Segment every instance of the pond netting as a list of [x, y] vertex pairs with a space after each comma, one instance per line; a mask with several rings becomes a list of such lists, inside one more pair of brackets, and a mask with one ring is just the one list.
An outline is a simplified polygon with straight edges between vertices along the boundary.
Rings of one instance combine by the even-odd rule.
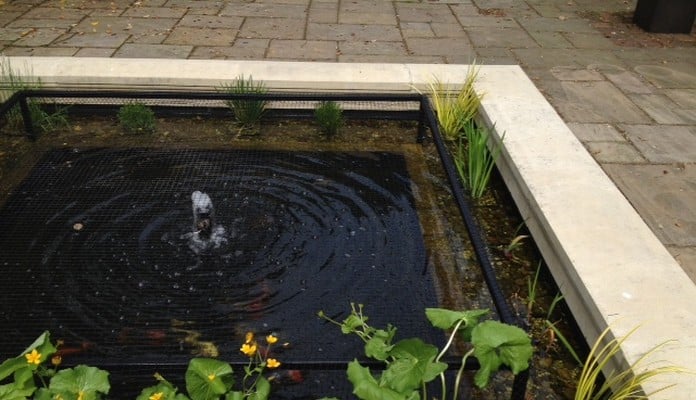
[[[247, 332], [276, 335], [289, 344], [280, 348], [284, 365], [273, 380], [282, 387], [273, 398], [349, 397], [351, 389], [345, 377], [345, 365], [363, 352], [362, 343], [315, 316], [319, 310], [338, 320], [344, 318], [351, 302], [364, 304], [372, 326], [396, 325], [401, 338], [416, 336], [441, 347], [446, 337], [431, 327], [421, 311], [440, 305], [442, 283], [438, 283], [417, 203], [421, 195], [410, 175], [406, 157], [400, 151], [308, 149], [300, 150], [225, 148], [221, 149], [136, 147], [102, 147], [53, 149], [45, 153], [0, 208], [0, 335], [0, 355], [10, 358], [44, 330], [63, 340], [71, 361], [109, 368], [116, 392], [131, 396], [152, 382], [153, 371], [177, 381], [191, 356], [215, 356], [240, 367], [247, 361], [238, 350]], [[268, 97], [269, 116], [309, 118], [319, 101], [339, 101], [350, 116], [414, 120], [419, 124], [413, 142], [424, 140], [427, 126], [438, 146], [442, 146], [431, 110], [421, 96], [343, 96], [282, 94]], [[219, 94], [142, 94], [34, 91], [12, 98], [20, 103], [35, 98], [59, 108], [68, 103], [74, 113], [106, 112], [135, 99], [152, 105], [161, 113], [225, 116], [229, 111]], [[510, 324], [515, 322], [495, 281], [485, 245], [469, 216], [473, 244], [499, 317]], [[466, 221], [468, 210], [460, 187], [450, 189]], [[524, 373], [516, 379], [513, 399], [524, 392]], [[35, 125], [23, 120], [29, 137], [34, 137]], [[444, 159], [446, 174], [454, 174], [450, 160]]]

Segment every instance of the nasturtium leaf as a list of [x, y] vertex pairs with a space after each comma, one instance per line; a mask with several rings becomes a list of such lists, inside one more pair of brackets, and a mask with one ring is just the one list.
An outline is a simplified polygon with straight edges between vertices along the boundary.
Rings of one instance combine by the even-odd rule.
[[474, 348], [474, 353], [481, 366], [475, 377], [476, 386], [483, 387], [487, 386], [491, 374], [499, 369], [502, 364], [509, 366], [512, 372], [516, 374], [528, 368], [528, 364], [533, 352], [530, 338], [523, 329], [496, 321], [486, 321], [477, 325], [472, 332], [472, 344]]
[[405, 396], [385, 387], [380, 387], [368, 368], [366, 367], [362, 367], [356, 359], [348, 364], [347, 373], [348, 378], [353, 386], [353, 393], [359, 398], [363, 400], [405, 400]]
[[218, 360], [205, 358], [195, 358], [190, 361], [185, 375], [186, 387], [189, 396], [194, 400], [216, 400], [230, 389], [234, 383], [233, 372], [231, 366], [224, 362]]
[[439, 362], [433, 362], [438, 353], [438, 349], [434, 346], [426, 343], [418, 338], [411, 338], [397, 342], [389, 355], [395, 359], [389, 365], [382, 376], [381, 382], [387, 385], [396, 391], [403, 394], [407, 394], [421, 387], [422, 383], [426, 383], [434, 379], [442, 372], [447, 369], [447, 364]]

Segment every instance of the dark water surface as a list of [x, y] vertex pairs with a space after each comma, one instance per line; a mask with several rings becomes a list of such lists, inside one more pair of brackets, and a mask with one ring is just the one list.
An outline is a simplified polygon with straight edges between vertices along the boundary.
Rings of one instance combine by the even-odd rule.
[[[45, 329], [79, 351], [75, 360], [98, 364], [107, 358], [109, 364], [186, 363], [193, 354], [206, 355], [216, 350], [224, 360], [242, 360], [238, 350], [245, 332], [275, 333], [293, 345], [282, 357], [287, 362], [348, 361], [362, 352], [360, 342], [315, 317], [318, 309], [342, 319], [351, 301], [364, 303], [375, 327], [393, 323], [399, 327], [399, 337], [419, 336], [432, 342], [441, 341], [423, 319], [422, 308], [438, 305], [404, 156], [388, 152], [296, 152], [241, 150], [98, 149], [85, 151], [55, 150], [44, 156], [0, 211], [0, 302], [0, 354], [4, 357], [14, 356]], [[204, 249], [191, 247], [192, 223], [191, 193], [196, 190], [209, 194], [215, 207], [215, 223], [222, 234]]]

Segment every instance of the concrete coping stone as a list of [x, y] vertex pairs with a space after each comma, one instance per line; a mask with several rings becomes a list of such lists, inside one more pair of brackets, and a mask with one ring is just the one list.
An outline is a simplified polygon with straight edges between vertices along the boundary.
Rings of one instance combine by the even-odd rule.
[[[498, 166], [546, 262], [588, 342], [592, 344], [605, 328], [610, 327], [613, 338], [621, 338], [638, 325], [638, 330], [623, 344], [620, 356], [611, 368], [623, 368], [636, 362], [649, 350], [663, 342], [672, 341], [649, 359], [696, 370], [696, 286], [690, 279], [519, 66], [481, 65], [475, 89], [484, 94], [479, 119], [491, 129], [491, 142], [504, 144]], [[26, 71], [41, 79], [45, 87], [111, 89], [169, 90], [177, 91], [212, 90], [241, 76], [264, 82], [269, 89], [282, 91], [399, 92], [427, 91], [427, 85], [436, 78], [455, 91], [463, 81], [469, 65], [287, 62], [259, 61], [133, 59], [40, 57], [13, 57], [8, 59], [14, 68]], [[660, 377], [643, 388], [648, 394], [666, 385], [677, 384], [673, 388], [650, 396], [651, 399], [696, 399], [696, 387], [693, 374], [676, 374]]]

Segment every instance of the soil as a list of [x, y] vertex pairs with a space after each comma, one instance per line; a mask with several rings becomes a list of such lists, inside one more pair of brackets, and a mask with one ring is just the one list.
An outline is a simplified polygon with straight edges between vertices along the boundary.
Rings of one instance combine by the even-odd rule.
[[[151, 134], [128, 135], [123, 132], [115, 118], [71, 118], [69, 128], [41, 135], [35, 142], [29, 141], [16, 130], [5, 126], [0, 132], [0, 205], [45, 151], [52, 148], [124, 147], [224, 148], [245, 146], [291, 149], [355, 149], [357, 143], [363, 149], [421, 148], [423, 154], [419, 156], [437, 177], [432, 179], [445, 181], [434, 145], [427, 140], [423, 145], [416, 146], [417, 124], [411, 121], [349, 120], [336, 136], [328, 138], [312, 122], [292, 120], [269, 120], [251, 128], [242, 128], [228, 121], [199, 117], [183, 118], [158, 118], [156, 132]], [[509, 302], [532, 336], [536, 350], [531, 368], [528, 398], [541, 399], [557, 399], [572, 398], [579, 371], [578, 365], [560, 343], [559, 339], [545, 324], [547, 320], [554, 323], [581, 355], [584, 341], [574, 323], [573, 316], [562, 303], [548, 313], [558, 291], [543, 263], [501, 179], [495, 175], [491, 188], [484, 198], [474, 204], [474, 211], [490, 247], [492, 261]], [[505, 392], [510, 386], [509, 372], [498, 374], [493, 389], [483, 393], [475, 393], [476, 398], [496, 399], [510, 397]], [[449, 194], [437, 195], [436, 200], [446, 212], [445, 220], [461, 220]], [[536, 298], [529, 309], [528, 283], [533, 282], [536, 271], [540, 271]], [[458, 233], [456, 237], [465, 237], [467, 233]], [[462, 225], [452, 229], [463, 230]]]
[[651, 33], [644, 30], [633, 23], [633, 18], [634, 10], [629, 11], [605, 12], [588, 11], [578, 12], [580, 16], [591, 21], [593, 27], [600, 31], [605, 37], [611, 39], [616, 45], [626, 47], [653, 48], [667, 48], [696, 47], [696, 30], [689, 34], [679, 34]]

